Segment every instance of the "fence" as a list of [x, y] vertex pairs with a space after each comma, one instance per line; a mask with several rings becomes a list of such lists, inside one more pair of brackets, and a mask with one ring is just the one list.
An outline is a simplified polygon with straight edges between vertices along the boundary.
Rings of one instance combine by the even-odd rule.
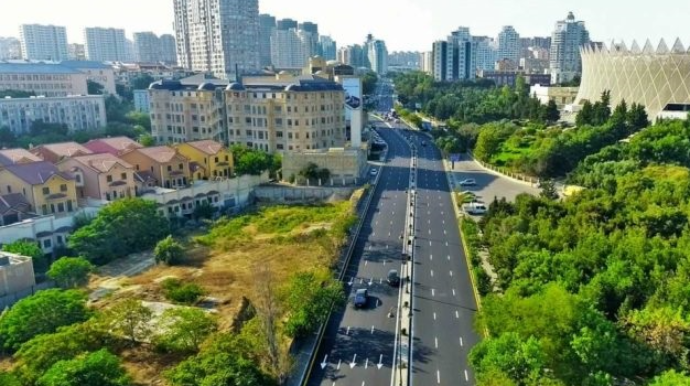
[[537, 178], [525, 175], [520, 173], [516, 173], [506, 168], [498, 167], [484, 162], [478, 159], [470, 152], [468, 154], [478, 163], [483, 167], [513, 179], [531, 184], [535, 187], [538, 187], [540, 180]]

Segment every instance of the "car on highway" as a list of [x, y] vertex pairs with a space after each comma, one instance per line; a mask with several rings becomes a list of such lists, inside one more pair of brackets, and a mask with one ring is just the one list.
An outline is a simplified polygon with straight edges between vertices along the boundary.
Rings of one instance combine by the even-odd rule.
[[376, 176], [378, 174], [378, 170], [376, 169], [372, 169], [370, 172], [370, 173], [372, 176]]
[[460, 186], [473, 186], [477, 185], [477, 183], [475, 179], [466, 179], [459, 182]]
[[387, 281], [389, 285], [395, 287], [399, 286], [400, 282], [400, 277], [398, 271], [394, 269], [391, 269], [388, 273], [387, 277]]
[[485, 204], [481, 203], [471, 203], [463, 205], [463, 209], [466, 213], [474, 216], [478, 216], [486, 214], [487, 210], [488, 210]]
[[355, 294], [354, 299], [354, 304], [355, 308], [361, 308], [365, 307], [368, 301], [368, 290], [366, 289], [358, 289]]

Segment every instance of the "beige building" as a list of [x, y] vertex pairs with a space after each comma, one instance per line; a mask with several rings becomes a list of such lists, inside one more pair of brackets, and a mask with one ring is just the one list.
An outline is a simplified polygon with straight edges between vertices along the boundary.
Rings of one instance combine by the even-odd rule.
[[159, 146], [132, 150], [121, 155], [121, 159], [134, 166], [135, 171], [139, 174], [141, 179], [154, 180], [158, 186], [164, 187], [170, 189], [179, 189], [188, 186], [192, 178], [190, 164], [190, 160], [178, 153], [175, 149], [165, 146]]
[[558, 107], [562, 109], [566, 106], [573, 104], [578, 94], [579, 87], [558, 87], [554, 86], [550, 87], [546, 86], [536, 85], [530, 88], [530, 94], [536, 97], [542, 104], [546, 105], [549, 101], [553, 99]]
[[107, 122], [105, 103], [105, 97], [101, 95], [88, 95], [86, 96], [51, 97], [9, 98], [0, 99], [0, 127], [7, 127], [14, 133], [19, 135], [29, 132], [34, 122], [41, 121], [48, 123], [63, 124], [69, 128], [70, 132], [98, 130], [106, 126]]
[[55, 214], [59, 215], [70, 214], [77, 210], [76, 184], [73, 177], [67, 173], [61, 172], [51, 163], [43, 161], [5, 166], [4, 170], [0, 171], [0, 194], [4, 195], [16, 193], [21, 193], [31, 205], [34, 211], [43, 215]]
[[0, 63], [0, 90], [16, 90], [20, 91], [33, 92], [37, 95], [49, 97], [63, 97], [71, 95], [88, 95], [87, 84], [87, 75], [75, 69], [56, 64], [44, 63], [10, 62], [5, 63]]
[[82, 73], [86, 74], [88, 80], [98, 83], [102, 86], [105, 93], [107, 94], [116, 95], [116, 79], [115, 70], [112, 66], [96, 61], [80, 61], [76, 60], [74, 61], [64, 61], [60, 63], [60, 65], [66, 67], [74, 69]]
[[122, 198], [136, 196], [135, 171], [132, 165], [109, 153], [102, 153], [68, 158], [57, 164], [58, 169], [71, 175], [76, 179], [77, 198], [92, 198], [98, 200], [111, 201]]
[[315, 75], [293, 76], [282, 73], [274, 76], [243, 77], [242, 83], [228, 84], [222, 81], [195, 77], [177, 81], [163, 81], [153, 84], [150, 90], [152, 125], [153, 135], [159, 143], [181, 143], [204, 139], [210, 139], [231, 144], [242, 144], [251, 148], [272, 152], [279, 152], [344, 147], [346, 138], [345, 93], [341, 85]]
[[299, 179], [299, 174], [305, 167], [311, 163], [315, 164], [320, 168], [328, 169], [330, 173], [330, 180], [321, 182], [322, 185], [345, 185], [358, 182], [359, 178], [363, 176], [367, 168], [367, 152], [366, 148], [358, 149], [330, 148], [332, 149], [308, 150], [285, 153], [283, 157], [282, 170], [282, 178], [287, 181], [294, 179]]
[[36, 285], [34, 273], [33, 262], [31, 257], [17, 255], [6, 252], [0, 252], [0, 297], [13, 294], [21, 293], [25, 291], [29, 291]]

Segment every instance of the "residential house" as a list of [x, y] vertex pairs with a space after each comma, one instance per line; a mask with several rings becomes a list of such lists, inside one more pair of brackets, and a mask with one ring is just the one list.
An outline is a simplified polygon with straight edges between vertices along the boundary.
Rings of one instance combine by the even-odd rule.
[[98, 200], [111, 201], [121, 198], [134, 197], [137, 193], [135, 171], [132, 165], [109, 153], [101, 153], [68, 158], [57, 164], [58, 169], [71, 175], [75, 178], [78, 199], [89, 198]]
[[39, 157], [24, 149], [17, 148], [15, 149], [4, 149], [0, 150], [0, 170], [7, 165], [19, 164], [43, 161]]
[[189, 159], [178, 153], [175, 149], [165, 146], [159, 146], [132, 150], [121, 155], [120, 158], [132, 165], [139, 174], [156, 180], [159, 186], [170, 189], [179, 189], [187, 186], [191, 180], [191, 172]]
[[233, 157], [229, 150], [223, 147], [221, 143], [211, 140], [202, 140], [200, 141], [187, 142], [175, 146], [178, 152], [190, 160], [194, 180], [213, 180], [226, 179], [232, 177], [233, 165]]
[[5, 166], [4, 170], [0, 171], [0, 194], [4, 195], [16, 193], [21, 193], [31, 205], [35, 212], [44, 215], [53, 214], [57, 215], [71, 213], [77, 210], [76, 182], [72, 176], [57, 169], [52, 163], [45, 161]]
[[64, 159], [84, 155], [93, 154], [93, 152], [87, 148], [75, 142], [64, 142], [66, 143], [47, 144], [36, 147], [30, 150], [33, 154], [38, 156], [43, 160], [56, 164]]
[[83, 145], [94, 153], [109, 153], [117, 157], [126, 152], [135, 149], [144, 147], [139, 143], [127, 137], [121, 136], [123, 137], [118, 137], [94, 139]]
[[0, 226], [5, 226], [20, 222], [24, 220], [36, 216], [31, 213], [31, 205], [21, 193], [12, 193], [10, 194], [0, 195]]

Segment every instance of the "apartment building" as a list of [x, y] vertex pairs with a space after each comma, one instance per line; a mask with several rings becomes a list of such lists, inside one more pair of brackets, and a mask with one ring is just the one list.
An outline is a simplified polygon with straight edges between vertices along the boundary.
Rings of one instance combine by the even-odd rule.
[[88, 80], [95, 82], [103, 86], [103, 91], [107, 94], [116, 95], [116, 80], [115, 71], [112, 66], [96, 61], [62, 61], [59, 65], [73, 69], [85, 74], [86, 74]]
[[203, 140], [184, 143], [174, 146], [180, 154], [188, 158], [191, 162], [191, 167], [193, 171], [193, 180], [214, 180], [231, 178], [234, 164], [232, 154], [221, 143], [210, 140]]
[[4, 170], [0, 171], [0, 194], [4, 195], [16, 193], [21, 193], [31, 205], [35, 212], [43, 215], [54, 214], [68, 214], [77, 210], [76, 184], [74, 178], [67, 173], [62, 172], [51, 162], [43, 161], [5, 166]]
[[32, 92], [39, 96], [54, 97], [64, 97], [72, 95], [88, 95], [87, 82], [87, 75], [75, 69], [56, 64], [42, 63], [12, 62], [0, 62], [0, 90], [14, 90]]
[[158, 186], [170, 189], [178, 189], [187, 187], [192, 179], [190, 164], [190, 160], [178, 153], [175, 149], [165, 146], [159, 146], [157, 147], [143, 148], [132, 150], [121, 155], [120, 158], [126, 162], [134, 166], [135, 171], [140, 175], [142, 179], [154, 179]]
[[65, 124], [70, 132], [98, 130], [106, 126], [107, 122], [105, 107], [105, 99], [103, 95], [92, 95], [90, 96], [46, 97], [14, 98], [8, 98], [0, 99], [0, 127], [7, 127], [14, 133], [18, 135], [30, 132], [33, 122], [40, 121], [47, 123]]
[[240, 144], [269, 152], [277, 152], [344, 147], [346, 138], [345, 93], [341, 85], [314, 75], [295, 76], [284, 74], [272, 76], [244, 77], [241, 83], [208, 82], [197, 84], [203, 80], [161, 81], [153, 84], [150, 91], [152, 126], [152, 134], [159, 143], [181, 143], [204, 139], [211, 139], [232, 144]]
[[85, 49], [87, 59], [91, 61], [103, 62], [107, 61], [114, 62], [127, 62], [131, 60], [131, 49], [128, 48], [128, 42], [125, 36], [125, 32], [123, 29], [95, 27], [93, 28], [85, 28], [84, 33]]
[[57, 164], [58, 169], [73, 176], [75, 180], [78, 198], [92, 198], [98, 200], [111, 201], [127, 197], [134, 197], [137, 193], [135, 174], [135, 169], [131, 164], [109, 153], [101, 153], [67, 158]]
[[66, 28], [62, 26], [31, 24], [25, 24], [20, 26], [20, 36], [22, 55], [23, 59], [30, 60], [51, 60], [56, 61], [68, 59], [68, 46], [67, 41]]

